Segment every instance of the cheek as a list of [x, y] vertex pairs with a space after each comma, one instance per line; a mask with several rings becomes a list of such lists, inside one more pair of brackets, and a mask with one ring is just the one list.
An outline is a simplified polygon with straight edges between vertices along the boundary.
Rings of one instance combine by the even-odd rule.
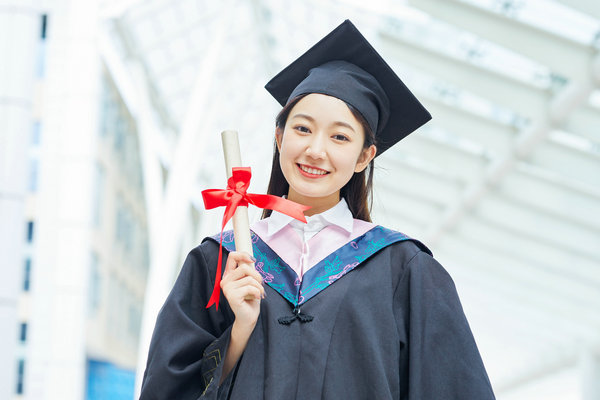
[[280, 150], [280, 157], [281, 161], [292, 161], [302, 152], [302, 148], [301, 144], [298, 140], [294, 140], [292, 137], [288, 136], [289, 137], [283, 139], [281, 143]]
[[343, 170], [346, 175], [351, 176], [355, 171], [356, 166], [360, 155], [360, 150], [357, 148], [352, 150], [346, 149], [338, 153], [336, 156], [338, 170]]
[[289, 177], [288, 174], [291, 170], [294, 163], [295, 155], [294, 157], [292, 145], [284, 140], [280, 148], [279, 155], [279, 159], [280, 167], [282, 171], [286, 177], [286, 179]]

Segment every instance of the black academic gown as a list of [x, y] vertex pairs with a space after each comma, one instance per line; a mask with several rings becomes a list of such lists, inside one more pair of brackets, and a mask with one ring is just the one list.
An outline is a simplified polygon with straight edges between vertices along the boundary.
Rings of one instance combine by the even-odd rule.
[[[188, 399], [299, 400], [327, 399], [494, 400], [494, 394], [450, 276], [421, 243], [398, 235], [388, 241], [368, 235], [349, 244], [341, 260], [335, 252], [323, 266], [313, 268], [338, 278], [326, 280], [314, 278], [310, 293], [289, 293], [272, 277], [278, 272], [289, 274], [291, 270], [260, 240], [261, 248], [254, 247], [257, 264], [265, 257], [261, 272], [265, 278], [266, 299], [262, 300], [259, 319], [240, 361], [219, 387], [234, 315], [223, 295], [218, 310], [205, 308], [213, 288], [219, 245], [213, 238], [209, 238], [189, 253], [178, 278], [158, 317], [151, 344], [140, 400]], [[350, 254], [359, 247], [369, 251], [363, 255]], [[230, 247], [225, 243], [224, 260]], [[348, 256], [358, 261], [347, 264]]]

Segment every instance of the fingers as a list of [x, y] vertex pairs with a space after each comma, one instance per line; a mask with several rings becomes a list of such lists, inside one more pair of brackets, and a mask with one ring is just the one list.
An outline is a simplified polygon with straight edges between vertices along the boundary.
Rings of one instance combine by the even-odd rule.
[[247, 253], [243, 252], [229, 252], [224, 275], [221, 281], [221, 287], [228, 300], [235, 298], [240, 298], [248, 300], [264, 298], [265, 294], [262, 277], [254, 267], [253, 264], [254, 259]]
[[231, 279], [235, 280], [247, 275], [252, 276], [258, 282], [262, 284], [262, 276], [256, 270], [253, 265], [254, 260], [248, 253], [242, 252], [231, 252], [228, 257], [224, 274], [223, 279]]
[[235, 252], [230, 252], [228, 256], [227, 261], [225, 268], [225, 274], [229, 271], [234, 270], [241, 264], [253, 264], [254, 260], [248, 253], [244, 252], [239, 252], [233, 251]]
[[247, 276], [251, 277], [257, 282], [262, 285], [263, 280], [261, 275], [257, 272], [253, 266], [245, 264], [239, 266], [234, 270], [228, 273], [223, 276], [223, 280], [237, 280]]
[[250, 286], [254, 287], [258, 289], [260, 293], [261, 298], [264, 292], [264, 288], [261, 283], [258, 283], [253, 277], [247, 276], [246, 277], [239, 279], [235, 281], [231, 282], [231, 288], [234, 289]]
[[259, 300], [264, 297], [264, 291], [260, 288], [253, 285], [247, 285], [236, 288], [233, 288], [229, 286], [225, 286], [223, 289], [224, 294], [230, 304], [234, 304], [237, 302], [241, 302], [247, 300]]
[[224, 291], [226, 287], [230, 290], [235, 290], [247, 286], [252, 286], [258, 289], [260, 293], [260, 297], [264, 297], [265, 291], [261, 281], [257, 281], [254, 277], [246, 275], [237, 279], [229, 279], [222, 281], [222, 287]]
[[245, 287], [240, 289], [240, 294], [244, 300], [251, 300], [264, 298], [264, 296], [262, 292], [258, 288], [249, 286], [245, 286]]
[[225, 295], [228, 300], [242, 299], [247, 300], [260, 299], [265, 297], [265, 292], [264, 287], [251, 276], [245, 276], [239, 279], [233, 280], [222, 281], [222, 288]]

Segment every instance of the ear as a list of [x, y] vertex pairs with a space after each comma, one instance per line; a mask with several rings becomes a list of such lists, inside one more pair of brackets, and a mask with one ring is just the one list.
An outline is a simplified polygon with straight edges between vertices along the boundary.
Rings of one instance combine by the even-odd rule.
[[356, 173], [362, 172], [366, 168], [376, 155], [377, 149], [375, 145], [372, 145], [367, 148], [362, 150], [361, 154], [358, 159], [355, 168]]
[[277, 127], [275, 131], [275, 138], [278, 150], [281, 151], [281, 145], [282, 141], [283, 131], [281, 128]]

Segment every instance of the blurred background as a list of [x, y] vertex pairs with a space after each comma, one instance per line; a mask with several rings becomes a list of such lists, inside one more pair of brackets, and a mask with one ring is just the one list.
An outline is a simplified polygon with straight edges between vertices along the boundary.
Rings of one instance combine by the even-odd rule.
[[[206, 212], [199, 191], [226, 185], [219, 133], [226, 129], [239, 130], [244, 162], [253, 168], [252, 192], [265, 192], [270, 166], [275, 115], [280, 108], [262, 87], [268, 79], [345, 19], [350, 18], [432, 113], [434, 120], [377, 159], [374, 220], [425, 242], [453, 277], [499, 400], [600, 400], [600, 3], [596, 0], [295, 0], [0, 0], [0, 399], [133, 399], [144, 365], [154, 321], [188, 251], [219, 229], [222, 210]], [[251, 221], [259, 218], [259, 210], [251, 209]]]

